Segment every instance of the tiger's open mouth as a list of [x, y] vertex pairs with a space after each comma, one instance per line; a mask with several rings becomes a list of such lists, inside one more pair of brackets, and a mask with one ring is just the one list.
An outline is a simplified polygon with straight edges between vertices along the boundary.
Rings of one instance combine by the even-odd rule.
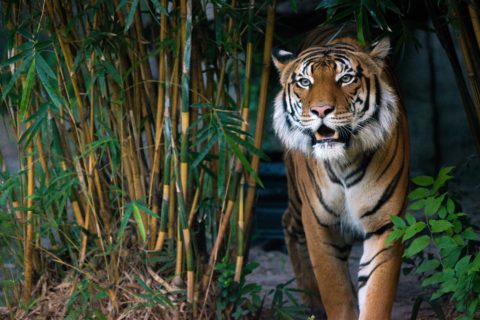
[[341, 143], [339, 132], [331, 128], [324, 125], [322, 125], [313, 135], [313, 144], [330, 143], [336, 142]]

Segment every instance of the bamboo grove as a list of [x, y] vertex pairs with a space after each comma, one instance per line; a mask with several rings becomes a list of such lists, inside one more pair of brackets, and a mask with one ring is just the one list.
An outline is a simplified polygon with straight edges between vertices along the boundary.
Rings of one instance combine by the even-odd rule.
[[0, 66], [1, 112], [18, 144], [18, 171], [9, 169], [3, 160], [0, 180], [1, 258], [16, 268], [8, 269], [2, 264], [3, 298], [13, 314], [24, 316], [36, 314], [45, 298], [57, 306], [58, 315], [73, 315], [89, 305], [112, 318], [136, 318], [136, 311], [153, 319], [176, 317], [210, 318], [215, 298], [215, 266], [222, 260], [235, 265], [235, 281], [241, 281], [252, 217], [259, 164], [265, 115], [275, 4], [269, 1], [115, 0], [55, 1], [1, 1], [2, 24], [7, 36]]

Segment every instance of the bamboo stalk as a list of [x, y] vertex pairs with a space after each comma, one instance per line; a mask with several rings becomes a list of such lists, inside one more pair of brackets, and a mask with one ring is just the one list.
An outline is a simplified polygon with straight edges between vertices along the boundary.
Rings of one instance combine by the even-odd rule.
[[161, 210], [161, 214], [160, 229], [155, 246], [155, 250], [161, 250], [167, 233], [167, 225], [169, 209], [170, 187], [171, 160], [171, 153], [168, 151], [166, 151], [165, 156], [164, 175], [163, 180], [164, 178], [163, 187], [163, 198]]
[[[263, 129], [266, 109], [267, 91], [269, 80], [271, 55], [272, 49], [273, 36], [275, 16], [275, 1], [273, 1], [271, 5], [268, 7], [267, 12], [265, 38], [263, 57], [263, 64], [260, 89], [261, 88], [258, 104], [257, 118], [254, 142], [254, 146], [257, 148], [261, 148], [263, 137]], [[245, 211], [245, 221], [248, 235], [250, 229], [252, 213], [255, 198], [256, 188], [255, 180], [253, 175], [249, 175], [248, 180], [248, 188]], [[251, 165], [255, 173], [258, 173], [260, 160], [257, 155], [253, 155]]]
[[471, 5], [468, 5], [468, 9], [471, 19], [471, 20], [475, 35], [477, 47], [479, 47], [480, 49], [480, 21], [477, 10], [475, 9], [473, 5], [469, 4]]
[[198, 210], [198, 205], [200, 198], [201, 193], [205, 174], [205, 170], [201, 170], [199, 180], [198, 187], [197, 187], [193, 198], [192, 203], [189, 214], [188, 221], [188, 227], [191, 228], [192, 226], [196, 211]]
[[478, 78], [475, 72], [472, 61], [474, 59], [466, 44], [467, 40], [466, 40], [464, 35], [460, 34], [459, 36], [461, 52], [462, 52], [466, 69], [467, 79], [469, 80], [477, 117], [477, 119], [480, 119], [480, 83], [478, 82]]
[[[157, 99], [157, 107], [155, 121], [155, 137], [154, 158], [152, 166], [152, 172], [150, 177], [149, 196], [149, 205], [152, 205], [153, 187], [156, 182], [156, 178], [160, 170], [161, 156], [161, 150], [160, 145], [163, 132], [163, 120], [165, 101], [165, 80], [166, 74], [165, 70], [166, 58], [164, 44], [167, 32], [167, 16], [163, 14], [161, 15], [160, 30], [160, 37], [159, 41], [161, 46], [159, 54], [159, 69], [158, 71], [159, 75]], [[167, 0], [162, 0], [160, 4], [166, 8]]]
[[189, 107], [190, 99], [189, 83], [190, 77], [191, 44], [192, 22], [192, 5], [191, 0], [181, 0], [180, 12], [181, 18], [181, 25], [183, 57], [181, 86], [182, 90], [181, 101], [182, 101], [181, 110], [181, 128], [182, 132], [181, 139], [180, 166], [182, 189], [184, 199], [187, 199], [188, 179], [188, 132], [190, 117]]
[[[249, 111], [250, 84], [252, 60], [253, 60], [253, 41], [252, 30], [253, 16], [254, 0], [250, 0], [249, 7], [249, 24], [247, 37], [246, 60], [244, 90], [242, 101], [242, 117], [243, 121], [242, 126], [242, 131], [247, 131]], [[240, 193], [239, 198], [238, 230], [238, 243], [236, 264], [234, 281], [238, 282], [240, 281], [243, 267], [245, 250], [245, 220], [244, 195], [245, 177], [243, 174], [242, 176], [239, 188]], [[245, 135], [240, 138], [245, 139]]]
[[[24, 282], [23, 301], [25, 305], [28, 305], [31, 297], [33, 276], [33, 242], [34, 238], [33, 213], [32, 209], [33, 207], [34, 181], [35, 175], [34, 166], [33, 141], [27, 146], [27, 208], [28, 208], [26, 220], [26, 230], [24, 246]], [[26, 128], [27, 129], [32, 125], [29, 123]]]
[[241, 275], [243, 267], [244, 259], [245, 228], [244, 213], [244, 191], [243, 187], [244, 183], [243, 181], [244, 179], [242, 175], [242, 181], [240, 184], [239, 195], [238, 199], [239, 203], [238, 220], [238, 237], [237, 254], [235, 272], [234, 279], [238, 284], [241, 279]]

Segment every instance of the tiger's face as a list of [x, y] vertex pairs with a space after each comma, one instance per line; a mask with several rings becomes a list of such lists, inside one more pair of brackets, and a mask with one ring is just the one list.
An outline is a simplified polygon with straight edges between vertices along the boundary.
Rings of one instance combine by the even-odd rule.
[[383, 40], [369, 52], [364, 51], [353, 39], [340, 39], [328, 45], [308, 48], [296, 57], [292, 54], [281, 50], [274, 54], [274, 63], [279, 71], [282, 88], [275, 101], [274, 126], [277, 135], [288, 149], [299, 150], [308, 155], [312, 155], [319, 159], [343, 159], [347, 161], [357, 153], [378, 148], [389, 135], [397, 114], [397, 99], [383, 71], [385, 58], [389, 49], [389, 40]]

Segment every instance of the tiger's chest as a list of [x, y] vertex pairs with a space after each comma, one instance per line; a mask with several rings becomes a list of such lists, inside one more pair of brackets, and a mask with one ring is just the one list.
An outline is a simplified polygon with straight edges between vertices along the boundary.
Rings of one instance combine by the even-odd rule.
[[382, 189], [376, 174], [377, 158], [372, 154], [364, 154], [355, 161], [347, 164], [341, 164], [301, 157], [296, 161], [297, 185], [302, 204], [302, 210], [311, 210], [315, 215], [319, 223], [330, 226], [337, 225], [346, 232], [363, 235], [365, 231], [365, 224], [363, 217], [369, 212], [382, 196]]

